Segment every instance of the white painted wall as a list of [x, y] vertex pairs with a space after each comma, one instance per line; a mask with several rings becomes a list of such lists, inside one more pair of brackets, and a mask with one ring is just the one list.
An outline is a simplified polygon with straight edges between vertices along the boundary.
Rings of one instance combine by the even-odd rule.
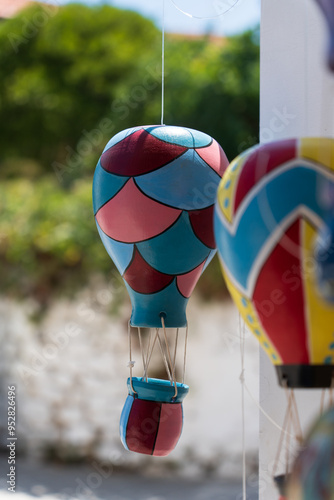
[[[334, 136], [334, 76], [327, 71], [325, 63], [327, 36], [327, 27], [321, 13], [314, 0], [262, 0], [261, 27], [261, 70], [260, 115], [260, 142], [300, 136]], [[264, 415], [260, 413], [260, 500], [277, 500], [278, 494], [272, 483], [272, 470], [277, 448], [280, 432]], [[262, 407], [278, 425], [282, 425], [286, 404], [284, 391], [278, 387], [275, 371], [266, 355], [261, 352], [260, 361], [260, 400]], [[297, 398], [304, 430], [310, 423], [319, 413], [319, 391], [297, 391]]]

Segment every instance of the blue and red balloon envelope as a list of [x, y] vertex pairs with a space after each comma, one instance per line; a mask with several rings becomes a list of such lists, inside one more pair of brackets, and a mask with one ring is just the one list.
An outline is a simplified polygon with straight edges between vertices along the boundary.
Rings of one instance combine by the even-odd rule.
[[[122, 131], [113, 137], [104, 149], [96, 168], [93, 185], [93, 204], [96, 223], [102, 242], [123, 278], [132, 303], [131, 325], [137, 327], [160, 328], [163, 320], [165, 328], [178, 328], [187, 326], [186, 309], [188, 300], [201, 274], [216, 252], [213, 230], [213, 210], [218, 185], [222, 175], [228, 164], [226, 156], [219, 144], [207, 134], [188, 128], [172, 126], [141, 126]], [[120, 428], [121, 438], [125, 448], [142, 453], [160, 456], [167, 455], [175, 446], [180, 436], [183, 423], [182, 401], [189, 389], [185, 384], [149, 378], [138, 379], [133, 377], [128, 383], [129, 393], [121, 417]]]
[[161, 314], [165, 319], [166, 327], [184, 327], [186, 323], [186, 304], [203, 270], [215, 253], [215, 244], [213, 232], [213, 207], [220, 178], [228, 163], [226, 156], [217, 142], [206, 134], [195, 130], [171, 126], [142, 126], [120, 132], [109, 141], [96, 167], [93, 186], [93, 203], [96, 222], [103, 244], [124, 279], [133, 306], [131, 325], [143, 327], [161, 327]]

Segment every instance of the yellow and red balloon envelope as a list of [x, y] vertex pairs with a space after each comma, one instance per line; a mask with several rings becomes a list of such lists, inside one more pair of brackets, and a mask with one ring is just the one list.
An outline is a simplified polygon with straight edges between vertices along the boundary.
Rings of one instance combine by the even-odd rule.
[[233, 161], [225, 172], [219, 187], [215, 213], [215, 236], [224, 276], [230, 292], [243, 318], [277, 368], [280, 383], [286, 382], [292, 387], [325, 387], [331, 384], [334, 360], [334, 307], [318, 293], [315, 274], [316, 262], [313, 254], [314, 240], [326, 220], [326, 208], [320, 195], [323, 183], [334, 183], [334, 140], [322, 138], [302, 138], [285, 140], [254, 147], [244, 152]]

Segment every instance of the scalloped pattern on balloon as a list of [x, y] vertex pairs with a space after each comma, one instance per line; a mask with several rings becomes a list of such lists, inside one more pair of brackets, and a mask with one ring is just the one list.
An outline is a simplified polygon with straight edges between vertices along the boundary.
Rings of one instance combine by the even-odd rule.
[[102, 241], [121, 273], [129, 293], [133, 309], [130, 323], [136, 326], [161, 327], [161, 314], [164, 314], [166, 327], [181, 327], [186, 325], [186, 307], [188, 299], [201, 273], [211, 259], [215, 251], [213, 230], [212, 209], [221, 175], [228, 165], [228, 161], [222, 149], [210, 136], [201, 132], [181, 127], [157, 126], [149, 125], [122, 131], [109, 141], [96, 168], [93, 187], [94, 210]]

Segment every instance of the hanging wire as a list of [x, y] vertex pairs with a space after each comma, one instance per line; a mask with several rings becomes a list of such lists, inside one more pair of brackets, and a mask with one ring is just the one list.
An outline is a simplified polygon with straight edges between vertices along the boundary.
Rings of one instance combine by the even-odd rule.
[[175, 370], [174, 370], [171, 358], [169, 346], [167, 336], [164, 318], [165, 317], [161, 316], [161, 319], [164, 336], [165, 342], [168, 358], [170, 364], [173, 381], [175, 387], [175, 391], [174, 398], [176, 398], [178, 393], [177, 383], [176, 381], [175, 374]]
[[174, 350], [174, 357], [173, 362], [174, 372], [176, 369], [176, 358], [177, 352], [178, 340], [179, 332], [179, 328], [177, 328], [176, 331], [175, 341]]
[[129, 361], [127, 366], [129, 367], [130, 373], [130, 385], [131, 389], [134, 394], [136, 394], [138, 393], [134, 390], [132, 382], [132, 376], [133, 368], [135, 364], [135, 361], [132, 360], [132, 354], [131, 335], [131, 329], [130, 320], [128, 323], [128, 333], [129, 353]]
[[244, 360], [245, 340], [245, 326], [242, 322], [240, 312], [239, 315], [239, 327], [240, 347], [241, 369], [240, 379], [241, 385], [241, 398], [242, 420], [242, 490], [243, 500], [246, 500], [247, 496], [246, 487], [246, 454], [245, 431], [245, 374], [244, 376], [245, 368]]
[[164, 92], [165, 70], [165, 0], [162, 0], [162, 67], [161, 98], [161, 125], [164, 125]]
[[[216, 19], [222, 16], [234, 8], [239, 1], [240, 0], [235, 0], [234, 4], [230, 6], [223, 11], [213, 16], [197, 16], [190, 13], [182, 9], [176, 4], [174, 0], [170, 0], [174, 7], [183, 14], [193, 19], [204, 20]], [[219, 2], [216, 1], [217, 9], [218, 11]], [[225, 2], [221, 0], [220, 0], [220, 4]]]
[[160, 329], [156, 328], [156, 333], [154, 338], [153, 343], [151, 347], [150, 352], [148, 355], [146, 366], [144, 374], [144, 379], [145, 377], [147, 381], [147, 374], [149, 365], [153, 352], [155, 344], [159, 334], [159, 330]]
[[186, 383], [185, 382], [186, 363], [187, 350], [188, 336], [188, 322], [186, 325], [185, 341], [184, 348], [184, 356], [183, 365], [182, 380], [182, 384]]

